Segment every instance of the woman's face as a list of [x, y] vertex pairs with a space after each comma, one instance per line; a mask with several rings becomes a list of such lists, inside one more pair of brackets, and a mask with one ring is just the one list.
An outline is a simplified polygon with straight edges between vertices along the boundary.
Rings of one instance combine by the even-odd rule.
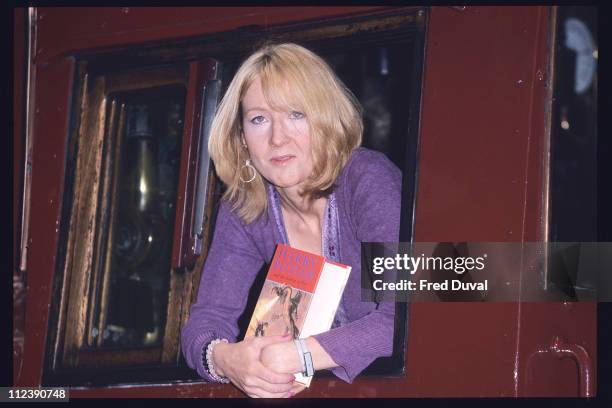
[[261, 87], [261, 82], [258, 77], [248, 89], [242, 101], [243, 123], [243, 136], [247, 146], [252, 163], [262, 176], [277, 187], [284, 188], [299, 186], [309, 178], [313, 171], [313, 164], [311, 150], [309, 125], [308, 120], [300, 111], [282, 112], [272, 110], [265, 100]]

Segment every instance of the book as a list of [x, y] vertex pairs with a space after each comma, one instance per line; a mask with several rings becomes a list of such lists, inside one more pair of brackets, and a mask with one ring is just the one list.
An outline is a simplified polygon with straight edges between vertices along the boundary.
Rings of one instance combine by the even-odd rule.
[[[291, 334], [293, 338], [305, 338], [329, 330], [331, 327], [352, 267], [330, 261], [321, 256], [293, 248], [284, 244], [278, 244], [246, 333], [244, 337]], [[296, 372], [296, 381], [308, 387], [312, 379]]]

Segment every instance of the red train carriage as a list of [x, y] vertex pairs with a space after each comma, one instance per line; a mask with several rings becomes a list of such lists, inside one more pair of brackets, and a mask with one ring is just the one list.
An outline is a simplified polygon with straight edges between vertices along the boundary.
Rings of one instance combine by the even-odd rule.
[[[207, 384], [182, 360], [179, 335], [199, 286], [221, 190], [205, 148], [206, 129], [218, 98], [244, 56], [264, 41], [290, 41], [305, 45], [324, 57], [364, 106], [364, 146], [384, 152], [403, 172], [401, 241], [419, 242], [510, 242], [597, 241], [593, 153], [596, 140], [597, 62], [596, 9], [585, 7], [376, 7], [15, 8], [14, 13], [14, 269], [14, 386], [68, 386], [72, 397], [110, 396], [221, 397], [243, 395], [229, 384]], [[596, 392], [596, 304], [592, 302], [473, 302], [398, 302], [393, 356], [378, 360], [351, 385], [323, 375], [302, 395], [312, 397], [593, 396]], [[514, 271], [514, 276], [539, 286], [551, 283], [551, 277], [534, 277], [527, 267]]]

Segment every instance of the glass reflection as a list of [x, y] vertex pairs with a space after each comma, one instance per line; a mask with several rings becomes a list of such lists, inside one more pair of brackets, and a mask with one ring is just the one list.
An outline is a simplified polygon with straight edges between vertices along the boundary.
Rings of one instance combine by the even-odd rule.
[[337, 74], [355, 95], [362, 105], [363, 111], [364, 129], [362, 146], [382, 152], [399, 167], [403, 168], [406, 155], [410, 114], [410, 97], [414, 81], [413, 43], [406, 42], [393, 44], [363, 46], [358, 49], [349, 49], [324, 54], [327, 61]]
[[118, 95], [125, 119], [118, 130], [119, 156], [119, 169], [115, 177], [116, 193], [111, 199], [114, 215], [108, 241], [112, 247], [105, 262], [110, 263], [109, 276], [104, 279], [108, 284], [107, 310], [100, 310], [92, 335], [100, 347], [130, 347], [159, 346], [163, 338], [169, 290], [170, 266], [180, 156], [185, 90], [179, 87], [169, 87]]

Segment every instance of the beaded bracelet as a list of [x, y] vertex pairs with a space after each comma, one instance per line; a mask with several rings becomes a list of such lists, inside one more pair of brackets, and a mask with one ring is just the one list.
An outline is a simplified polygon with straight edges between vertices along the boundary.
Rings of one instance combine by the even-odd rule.
[[226, 377], [222, 377], [217, 374], [215, 370], [212, 355], [213, 349], [216, 344], [223, 342], [228, 343], [228, 339], [216, 339], [212, 341], [204, 348], [205, 352], [202, 359], [205, 368], [209, 373], [212, 379], [217, 382], [224, 383], [229, 383], [230, 381]]

